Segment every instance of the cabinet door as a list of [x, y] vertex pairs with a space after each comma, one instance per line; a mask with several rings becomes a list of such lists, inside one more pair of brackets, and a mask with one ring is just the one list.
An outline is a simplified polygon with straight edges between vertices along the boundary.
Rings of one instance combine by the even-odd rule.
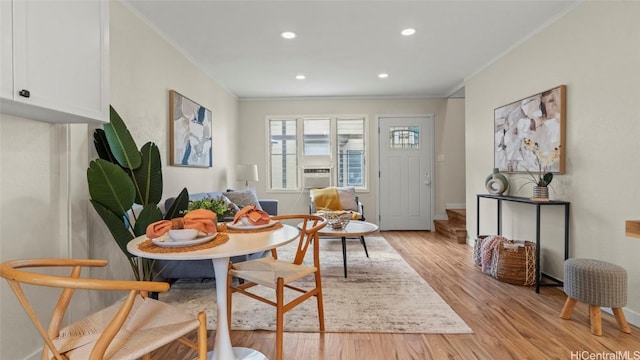
[[[108, 122], [108, 1], [13, 1], [14, 58], [14, 87], [13, 100], [40, 108], [53, 110], [53, 121], [72, 122], [96, 120]], [[20, 95], [20, 90], [28, 90], [29, 97]]]
[[12, 58], [13, 54], [12, 49], [13, 49], [12, 8], [11, 2], [7, 1], [0, 1], [0, 97], [7, 98], [13, 98], [13, 62]]

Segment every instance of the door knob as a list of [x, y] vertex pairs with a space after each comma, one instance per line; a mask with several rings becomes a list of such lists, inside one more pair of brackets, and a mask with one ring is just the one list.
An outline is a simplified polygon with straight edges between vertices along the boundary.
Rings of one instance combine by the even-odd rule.
[[23, 89], [19, 91], [19, 95], [23, 97], [28, 98], [30, 97], [30, 91], [25, 89]]

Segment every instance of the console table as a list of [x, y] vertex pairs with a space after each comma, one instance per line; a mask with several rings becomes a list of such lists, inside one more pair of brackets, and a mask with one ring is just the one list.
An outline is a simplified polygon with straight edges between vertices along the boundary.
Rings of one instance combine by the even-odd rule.
[[[525, 197], [508, 196], [488, 194], [477, 194], [477, 237], [480, 233], [480, 199], [484, 198], [497, 200], [497, 236], [502, 234], [502, 201], [522, 203], [536, 206], [536, 265], [535, 292], [539, 293], [540, 286], [563, 286], [563, 282], [543, 273], [540, 268], [540, 220], [541, 208], [544, 206], [564, 206], [564, 211], [565, 215], [564, 220], [564, 260], [568, 259], [569, 255], [569, 226], [570, 202], [557, 200], [541, 201], [534, 201]], [[541, 277], [547, 278], [555, 282], [552, 284], [541, 284]]]

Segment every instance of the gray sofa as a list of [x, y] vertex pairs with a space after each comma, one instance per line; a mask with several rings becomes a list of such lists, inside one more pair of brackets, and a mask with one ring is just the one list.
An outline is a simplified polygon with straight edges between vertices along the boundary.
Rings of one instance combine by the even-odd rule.
[[[213, 265], [211, 260], [188, 260], [180, 261], [158, 260], [154, 264], [154, 279], [172, 282], [178, 279], [211, 278], [215, 278]], [[278, 200], [272, 199], [257, 199], [261, 208], [270, 215], [277, 215], [278, 211]], [[197, 193], [188, 195], [190, 200], [200, 200], [206, 198], [216, 198], [229, 193], [230, 192], [217, 192]], [[230, 261], [235, 262], [258, 258], [264, 256], [265, 252], [261, 252], [247, 255], [232, 257]], [[165, 209], [169, 209], [175, 198], [170, 198], [165, 201]], [[241, 206], [252, 205], [248, 203], [239, 203], [240, 208]], [[236, 191], [239, 195], [242, 191]]]

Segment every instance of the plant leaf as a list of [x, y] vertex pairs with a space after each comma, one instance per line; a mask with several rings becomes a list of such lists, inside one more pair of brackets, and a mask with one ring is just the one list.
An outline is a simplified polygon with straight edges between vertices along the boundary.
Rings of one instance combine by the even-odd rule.
[[553, 174], [551, 173], [545, 173], [543, 177], [544, 185], [545, 186], [549, 184], [550, 184], [553, 179]]
[[136, 186], [136, 203], [143, 205], [150, 204], [157, 204], [161, 201], [163, 184], [160, 152], [155, 144], [151, 142], [147, 142], [140, 151], [142, 158], [141, 166], [133, 171], [133, 176]]
[[137, 236], [145, 235], [148, 225], [157, 221], [162, 220], [162, 213], [158, 207], [155, 203], [145, 205], [140, 213], [137, 218], [136, 222], [134, 226], [134, 234]]
[[116, 164], [118, 163], [110, 149], [105, 133], [103, 129], [96, 129], [94, 132], [94, 146], [96, 150], [99, 157], [100, 158]]
[[189, 202], [189, 195], [187, 189], [183, 188], [179, 195], [177, 196], [172, 204], [165, 214], [165, 219], [168, 220], [178, 217], [181, 217], [183, 211], [187, 210]]
[[142, 263], [143, 275], [143, 279], [141, 280], [148, 281], [153, 281], [154, 279], [154, 274], [152, 270], [156, 261], [155, 259], [141, 258]]
[[124, 223], [123, 217], [117, 215], [99, 203], [91, 199], [90, 201], [94, 208], [107, 226], [114, 239], [124, 254], [130, 259], [136, 256], [129, 253], [126, 248], [128, 242], [134, 238], [132, 234], [127, 229]]
[[135, 188], [128, 174], [119, 166], [102, 159], [91, 161], [87, 173], [88, 186], [91, 200], [100, 204], [119, 217], [123, 217], [132, 206], [135, 199]]
[[132, 170], [138, 168], [141, 164], [141, 155], [134, 140], [131, 135], [123, 120], [112, 106], [110, 106], [110, 123], [105, 124], [103, 125], [105, 134], [110, 148], [116, 160], [123, 167]]

